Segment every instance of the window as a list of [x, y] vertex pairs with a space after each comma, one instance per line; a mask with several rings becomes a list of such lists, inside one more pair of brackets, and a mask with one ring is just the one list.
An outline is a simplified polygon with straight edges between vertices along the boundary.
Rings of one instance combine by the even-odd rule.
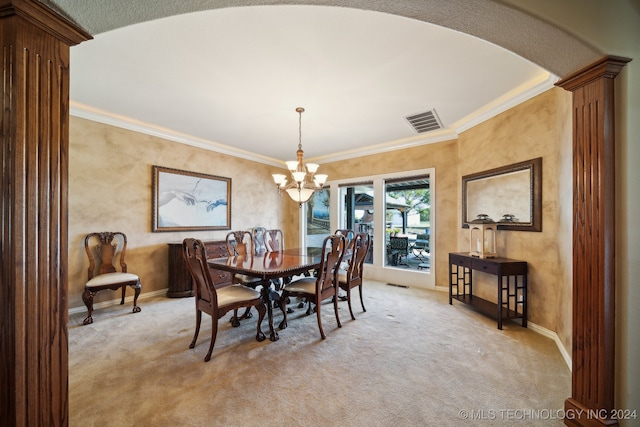
[[430, 182], [429, 175], [412, 177], [385, 180], [385, 209], [386, 233], [388, 237], [388, 255], [385, 260], [386, 265], [413, 269], [425, 272], [430, 269], [430, 252], [429, 248], [430, 232]]
[[352, 229], [357, 232], [368, 232], [372, 237], [372, 246], [367, 261], [369, 265], [365, 276], [371, 279], [410, 286], [435, 288], [435, 251], [435, 211], [433, 207], [435, 196], [435, 169], [422, 170], [372, 176], [328, 182], [324, 192], [314, 196], [313, 203], [308, 206], [303, 222], [306, 235], [305, 246], [319, 246], [318, 237], [322, 238], [338, 229]]
[[[340, 210], [341, 214], [337, 229], [350, 229], [357, 233], [368, 233], [371, 237], [371, 242], [373, 242], [374, 236], [374, 193], [373, 182], [367, 182], [365, 183], [344, 185], [340, 186], [339, 197], [341, 204]], [[373, 263], [373, 244], [371, 244], [368, 255], [365, 259], [365, 263]]]

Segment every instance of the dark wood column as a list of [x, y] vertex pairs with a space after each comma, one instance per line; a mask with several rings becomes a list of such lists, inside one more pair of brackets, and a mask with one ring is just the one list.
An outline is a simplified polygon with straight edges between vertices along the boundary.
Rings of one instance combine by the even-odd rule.
[[614, 78], [630, 59], [610, 56], [563, 79], [557, 85], [573, 93], [573, 276], [572, 395], [564, 403], [569, 416], [565, 419], [565, 424], [573, 426], [598, 426], [619, 424], [609, 416], [614, 408], [615, 306], [615, 198]]
[[3, 91], [1, 121], [2, 143], [0, 151], [1, 176], [0, 181], [0, 212], [2, 227], [0, 234], [2, 258], [0, 270], [0, 410], [2, 425], [21, 426], [68, 426], [67, 244], [69, 104], [69, 47], [92, 37], [35, 0], [0, 0], [0, 27], [3, 51]]

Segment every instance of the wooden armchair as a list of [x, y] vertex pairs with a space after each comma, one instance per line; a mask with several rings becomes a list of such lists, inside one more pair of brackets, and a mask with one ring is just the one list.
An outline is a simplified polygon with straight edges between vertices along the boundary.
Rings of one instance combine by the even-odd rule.
[[[136, 303], [142, 287], [139, 277], [135, 274], [128, 273], [125, 258], [127, 243], [127, 236], [121, 232], [97, 232], [86, 235], [84, 242], [85, 250], [89, 259], [88, 278], [82, 297], [88, 311], [88, 316], [83, 320], [84, 325], [93, 323], [93, 298], [99, 292], [106, 289], [113, 290], [121, 289], [122, 298], [120, 304], [124, 304], [126, 287], [130, 285], [134, 290], [133, 313], [142, 311]], [[119, 258], [120, 272], [115, 268], [114, 263]]]
[[262, 341], [266, 338], [260, 327], [266, 312], [266, 308], [262, 300], [260, 292], [245, 286], [237, 284], [218, 289], [217, 290], [212, 280], [208, 268], [206, 250], [202, 241], [192, 238], [188, 238], [183, 240], [183, 249], [185, 260], [195, 285], [196, 325], [194, 336], [189, 348], [194, 348], [197, 340], [201, 324], [202, 312], [211, 315], [213, 324], [209, 349], [204, 361], [206, 362], [210, 360], [213, 348], [216, 340], [218, 327], [218, 320], [228, 312], [240, 308], [256, 307], [259, 314], [256, 336], [256, 341]]
[[[321, 260], [321, 264], [318, 270], [317, 277], [305, 277], [290, 283], [284, 286], [282, 296], [280, 299], [280, 306], [284, 316], [283, 320], [279, 326], [281, 330], [287, 328], [287, 314], [286, 305], [288, 298], [292, 296], [304, 298], [316, 305], [316, 309], [318, 325], [322, 339], [326, 338], [322, 325], [321, 314], [321, 302], [329, 298], [333, 298], [333, 302], [337, 324], [341, 327], [338, 311], [338, 301], [337, 297], [338, 281], [338, 268], [343, 258], [345, 247], [345, 237], [342, 235], [332, 235], [324, 238]], [[306, 314], [310, 314], [311, 310], [309, 309]]]
[[351, 290], [357, 286], [359, 289], [359, 295], [363, 311], [366, 312], [363, 300], [362, 288], [364, 267], [364, 262], [369, 250], [371, 239], [368, 233], [358, 233], [353, 240], [352, 252], [347, 264], [347, 269], [338, 271], [338, 277], [339, 287], [345, 291], [347, 295], [347, 300], [351, 318], [355, 320], [352, 308], [351, 299]]

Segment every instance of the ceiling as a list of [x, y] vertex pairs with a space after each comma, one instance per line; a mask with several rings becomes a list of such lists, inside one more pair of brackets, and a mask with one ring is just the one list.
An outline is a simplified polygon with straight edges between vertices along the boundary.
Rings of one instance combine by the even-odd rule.
[[[303, 5], [220, 7], [206, 10], [213, 2], [193, 1], [189, 10], [137, 16], [142, 1], [104, 0], [98, 7], [103, 7], [103, 21], [95, 8], [87, 9], [87, 1], [52, 0], [66, 15], [94, 35], [94, 39], [71, 48], [71, 75], [70, 90], [72, 115], [274, 165], [294, 159], [299, 137], [297, 106], [306, 110], [302, 115], [302, 144], [306, 159], [320, 163], [450, 139], [465, 130], [551, 87], [558, 78], [552, 73], [493, 43], [443, 26], [388, 13], [344, 7]], [[443, 129], [418, 134], [405, 117], [434, 109]], [[115, 22], [109, 8], [116, 4], [122, 9]]]

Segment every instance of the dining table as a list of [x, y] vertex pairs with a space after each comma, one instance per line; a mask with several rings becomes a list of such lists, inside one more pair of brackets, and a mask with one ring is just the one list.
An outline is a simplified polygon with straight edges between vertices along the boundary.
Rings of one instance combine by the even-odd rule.
[[293, 276], [303, 274], [320, 267], [321, 261], [322, 248], [312, 247], [294, 248], [257, 254], [238, 255], [225, 258], [207, 259], [208, 265], [212, 268], [237, 274], [241, 274], [259, 278], [262, 285], [261, 294], [267, 310], [271, 341], [277, 341], [279, 337], [273, 326], [273, 312], [271, 280], [283, 279]]

